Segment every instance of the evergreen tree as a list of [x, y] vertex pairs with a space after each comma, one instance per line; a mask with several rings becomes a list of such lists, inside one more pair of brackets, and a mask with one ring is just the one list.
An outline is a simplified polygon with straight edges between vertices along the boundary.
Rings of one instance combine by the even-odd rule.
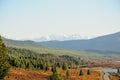
[[49, 70], [49, 66], [47, 64], [45, 68], [46, 71]]
[[63, 63], [62, 68], [63, 70], [67, 70], [68, 68], [68, 67], [67, 63]]
[[3, 79], [5, 79], [3, 78], [7, 75], [9, 68], [9, 64], [7, 62], [6, 57], [7, 49], [5, 45], [2, 41], [1, 35], [0, 37], [0, 80]]
[[120, 73], [120, 69], [117, 69], [117, 73]]
[[57, 70], [56, 66], [53, 66], [52, 69], [51, 69], [53, 73], [57, 72]]
[[50, 80], [63, 80], [62, 76], [61, 75], [58, 71], [57, 68], [53, 73], [53, 74], [54, 75], [50, 76]]
[[68, 69], [66, 72], [66, 77], [68, 78], [70, 75], [70, 73]]
[[87, 70], [87, 75], [90, 75], [91, 73], [90, 69]]
[[80, 70], [79, 76], [80, 76], [84, 75], [82, 70]]

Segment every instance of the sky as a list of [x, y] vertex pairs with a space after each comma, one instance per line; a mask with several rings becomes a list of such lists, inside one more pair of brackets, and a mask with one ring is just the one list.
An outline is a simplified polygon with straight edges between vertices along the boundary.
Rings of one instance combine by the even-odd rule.
[[91, 38], [94, 37], [108, 34], [118, 32], [120, 31], [120, 0], [0, 0], [0, 35], [1, 35], [8, 38], [15, 39], [22, 39], [39, 38], [40, 36], [51, 35], [51, 34], [58, 35], [70, 35], [77, 34], [82, 36], [91, 37]]

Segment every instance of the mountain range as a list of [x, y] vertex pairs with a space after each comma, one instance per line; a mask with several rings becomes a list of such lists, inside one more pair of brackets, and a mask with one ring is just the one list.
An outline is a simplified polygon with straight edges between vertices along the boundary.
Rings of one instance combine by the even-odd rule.
[[105, 51], [111, 51], [120, 52], [120, 32], [117, 32], [117, 33], [106, 35], [98, 37], [91, 39], [76, 40], [72, 40], [62, 41], [51, 41], [41, 42], [41, 44], [47, 46], [55, 48], [65, 49], [80, 50], [85, 50], [90, 51], [88, 50], [93, 51], [93, 50], [98, 51], [98, 50]]
[[[120, 32], [117, 32], [117, 33], [106, 35], [98, 37], [92, 39], [72, 40], [60, 41], [56, 41], [58, 40], [53, 41], [37, 42], [28, 40], [24, 41], [18, 40], [13, 40], [2, 37], [3, 39], [3, 40], [7, 46], [20, 48], [24, 48], [29, 49], [35, 51], [39, 53], [50, 53], [57, 54], [62, 55], [60, 54], [76, 55], [86, 55], [90, 54], [87, 52], [94, 53], [109, 54], [113, 54], [113, 55], [117, 53], [118, 54], [120, 54]], [[92, 54], [95, 55], [97, 54]]]
[[[29, 50], [42, 54], [50, 54], [59, 55], [63, 55], [78, 56], [92, 56], [90, 57], [97, 56], [101, 56], [101, 54], [96, 53], [92, 53], [91, 51], [91, 53], [83, 51], [70, 50], [64, 49], [58, 49], [45, 46], [38, 42], [36, 42], [28, 40], [23, 41], [19, 40], [15, 40], [9, 39], [2, 37], [3, 41], [6, 45], [7, 46], [9, 47], [7, 48], [11, 47], [15, 48], [13, 47], [20, 49], [25, 49]], [[92, 55], [87, 55], [90, 54]]]

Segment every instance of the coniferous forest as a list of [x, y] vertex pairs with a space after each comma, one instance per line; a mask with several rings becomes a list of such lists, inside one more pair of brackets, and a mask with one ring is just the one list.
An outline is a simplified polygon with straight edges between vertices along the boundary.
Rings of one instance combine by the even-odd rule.
[[1, 36], [0, 37], [0, 80], [4, 79], [4, 78], [7, 74], [9, 70], [9, 66], [10, 67], [6, 58], [7, 51], [7, 47], [6, 46], [3, 42]]
[[75, 67], [80, 65], [82, 64], [86, 64], [84, 60], [83, 62], [83, 59], [78, 58], [66, 55], [57, 56], [52, 54], [41, 54], [31, 51], [27, 49], [23, 49], [10, 47], [7, 47], [7, 59], [10, 65], [16, 67], [28, 69], [38, 69], [45, 70], [49, 70], [49, 68], [53, 66], [60, 67], [65, 66], [63, 65], [68, 65], [69, 68]]

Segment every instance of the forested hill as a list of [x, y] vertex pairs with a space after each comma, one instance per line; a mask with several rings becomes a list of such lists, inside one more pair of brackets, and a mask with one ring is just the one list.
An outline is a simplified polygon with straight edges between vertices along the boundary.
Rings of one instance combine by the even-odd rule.
[[[42, 54], [48, 54], [48, 53], [56, 55], [64, 55], [79, 56], [101, 56], [101, 54], [95, 53], [91, 53], [83, 51], [69, 50], [61, 49], [57, 49], [48, 47], [41, 45], [42, 44], [37, 42], [31, 41], [22, 41], [14, 40], [3, 38], [4, 43], [9, 47], [14, 47], [24, 49], [28, 49], [35, 52]], [[90, 54], [92, 55], [87, 55]]]
[[17, 48], [11, 47], [7, 47], [8, 51], [7, 49], [7, 59], [10, 64], [11, 65], [17, 67], [23, 68], [36, 69], [43, 69], [48, 70], [49, 67], [56, 64], [56, 65], [61, 66], [63, 62], [65, 62], [69, 65], [73, 65], [74, 63], [74, 65], [85, 64], [85, 61], [79, 57], [67, 56], [69, 55], [56, 56], [52, 54], [40, 54], [30, 50], [26, 49]]
[[42, 42], [42, 44], [48, 46], [56, 48], [60, 48], [64, 49], [62, 48], [66, 49], [81, 50], [96, 50], [111, 51], [120, 52], [120, 32], [116, 33], [103, 36], [98, 37], [96, 38], [85, 40], [76, 40], [62, 41], [54, 41]]
[[40, 47], [38, 48], [43, 47], [41, 44], [33, 41], [28, 40], [24, 41], [16, 40], [7, 39], [3, 37], [2, 38], [3, 40], [6, 45], [9, 46], [21, 47], [25, 46], [23, 47]]

